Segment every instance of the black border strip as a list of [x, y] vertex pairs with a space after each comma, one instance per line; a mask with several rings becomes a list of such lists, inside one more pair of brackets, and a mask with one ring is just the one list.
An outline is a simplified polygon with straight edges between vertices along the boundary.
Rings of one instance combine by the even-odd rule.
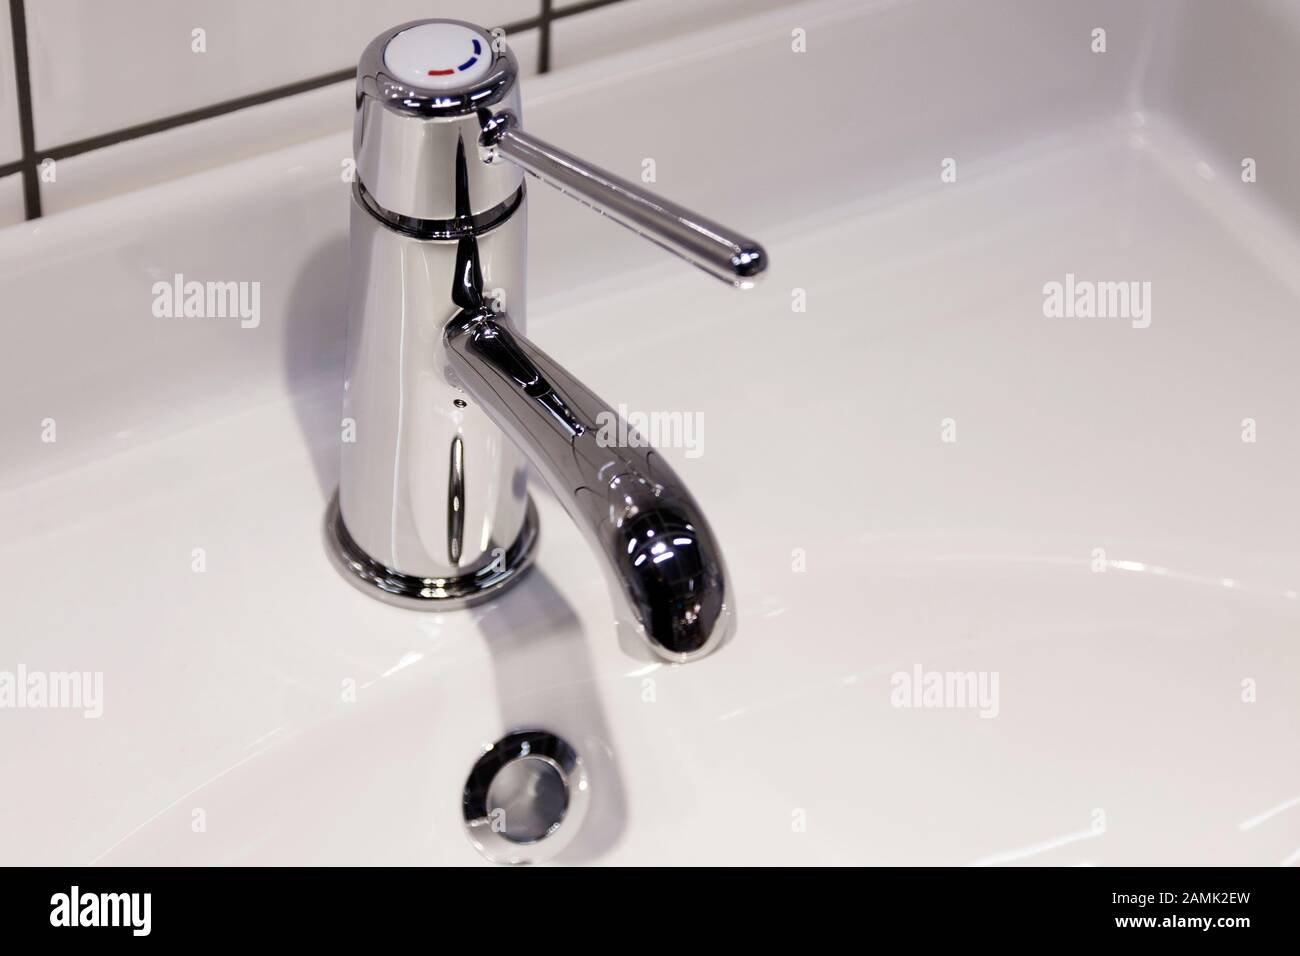
[[[0, 177], [20, 173], [23, 177], [25, 214], [29, 221], [42, 215], [38, 165], [45, 159], [59, 160], [227, 114], [344, 81], [355, 76], [355, 66], [218, 103], [38, 151], [36, 147], [24, 0], [9, 0], [20, 123], [21, 159], [0, 166]], [[586, 0], [555, 10], [553, 0], [540, 0], [540, 15], [502, 26], [507, 35], [539, 28], [539, 74], [549, 73], [552, 46], [551, 23], [555, 21], [617, 3], [623, 0]]]
[[[139, 942], [134, 927], [143, 923], [143, 905], [97, 912], [102, 926], [84, 926], [85, 906], [70, 906], [73, 885], [80, 900], [103, 893], [149, 893], [149, 938], [172, 953], [194, 943], [246, 951], [251, 938], [297, 952], [319, 944], [368, 952], [408, 949], [414, 920], [392, 919], [393, 912], [432, 913], [428, 922], [503, 925], [521, 909], [545, 915], [573, 913], [580, 900], [582, 928], [597, 939], [628, 933], [627, 900], [662, 897], [666, 880], [676, 900], [704, 903], [693, 908], [690, 930], [699, 950], [749, 952], [775, 948], [774, 941], [805, 940], [808, 950], [848, 938], [916, 938], [929, 951], [967, 949], [980, 940], [990, 949], [1031, 948], [1059, 938], [1104, 945], [1109, 953], [1127, 936], [1126, 949], [1200, 951], [1199, 942], [1223, 951], [1274, 953], [1294, 950], [1297, 916], [1294, 869], [1232, 867], [872, 868], [776, 866], [778, 853], [799, 854], [775, 845], [756, 859], [767, 865], [736, 867], [419, 867], [88, 867], [0, 868], [0, 924], [13, 953], [78, 950], [110, 952]], [[1249, 926], [1161, 926], [1164, 920], [1248, 918]], [[710, 905], [722, 885], [745, 905], [738, 919], [735, 907]], [[194, 859], [215, 856], [214, 851], [177, 848], [169, 856]], [[1154, 903], [1117, 902], [1119, 895], [1153, 897]], [[417, 863], [434, 855], [422, 847], [407, 855]], [[75, 930], [55, 917], [79, 913]], [[461, 834], [444, 834], [442, 840], [457, 840], [473, 856]], [[1154, 925], [1120, 925], [1136, 917]], [[1214, 895], [1213, 902], [1186, 901]]]

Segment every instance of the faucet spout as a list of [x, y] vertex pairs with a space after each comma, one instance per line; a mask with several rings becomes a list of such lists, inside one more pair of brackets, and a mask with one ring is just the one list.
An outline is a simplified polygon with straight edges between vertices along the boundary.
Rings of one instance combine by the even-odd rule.
[[[615, 412], [577, 379], [512, 327], [508, 315], [481, 308], [463, 311], [445, 326], [443, 337], [450, 374], [531, 461], [605, 563], [618, 606], [627, 609], [636, 632], [659, 658], [684, 663], [709, 654], [729, 637], [734, 617], [728, 579], [720, 550], [704, 515], [685, 486], [656, 450], [640, 441], [615, 446], [601, 439], [601, 423], [618, 420]], [[619, 427], [617, 435], [636, 434]]]

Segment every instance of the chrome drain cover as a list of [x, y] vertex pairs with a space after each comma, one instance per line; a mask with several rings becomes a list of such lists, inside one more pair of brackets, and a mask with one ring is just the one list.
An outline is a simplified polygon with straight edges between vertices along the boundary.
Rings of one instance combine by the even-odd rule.
[[486, 749], [475, 763], [465, 783], [462, 812], [467, 833], [475, 848], [492, 862], [513, 864], [536, 863], [551, 859], [573, 839], [581, 825], [591, 791], [581, 757], [565, 740], [542, 729], [513, 731]]

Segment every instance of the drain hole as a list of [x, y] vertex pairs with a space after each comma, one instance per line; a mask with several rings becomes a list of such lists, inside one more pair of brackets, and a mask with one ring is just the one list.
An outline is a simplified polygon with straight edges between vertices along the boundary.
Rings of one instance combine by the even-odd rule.
[[536, 756], [520, 757], [502, 767], [490, 784], [487, 795], [488, 818], [498, 822], [504, 837], [518, 843], [532, 843], [546, 836], [562, 821], [568, 805], [567, 787], [561, 774], [548, 759]]
[[499, 863], [535, 863], [550, 859], [573, 839], [582, 822], [591, 791], [582, 759], [566, 741], [542, 729], [513, 731], [486, 749], [472, 767], [463, 791], [464, 824], [471, 843], [488, 859]]

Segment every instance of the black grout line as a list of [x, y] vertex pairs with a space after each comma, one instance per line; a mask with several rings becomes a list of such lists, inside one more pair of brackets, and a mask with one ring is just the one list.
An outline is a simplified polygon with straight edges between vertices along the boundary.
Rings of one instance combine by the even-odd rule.
[[[0, 176], [21, 172], [23, 176], [26, 218], [30, 220], [41, 216], [39, 163], [47, 158], [59, 160], [165, 131], [337, 83], [355, 76], [355, 66], [279, 87], [53, 147], [38, 154], [35, 144], [24, 0], [9, 0], [20, 117], [21, 160], [0, 166]], [[551, 25], [553, 21], [616, 3], [622, 0], [585, 0], [557, 10], [553, 8], [553, 0], [541, 0], [540, 15], [503, 26], [506, 35], [539, 28], [539, 74], [550, 70]]]
[[611, 5], [622, 0], [583, 0], [583, 2], [575, 3], [553, 12], [552, 19], [561, 19]]
[[13, 41], [14, 63], [19, 114], [21, 158], [19, 164], [23, 177], [23, 184], [25, 215], [28, 220], [41, 216], [41, 202], [37, 163], [35, 156], [34, 120], [32, 104], [24, 0], [9, 0], [10, 25]]
[[557, 10], [553, 9], [553, 0], [542, 0], [541, 29], [539, 48], [538, 74], [546, 74], [551, 70], [552, 25], [555, 21], [617, 3], [621, 0], [585, 0]]
[[[75, 155], [223, 115], [354, 78], [357, 68], [353, 66], [323, 75], [188, 111], [55, 147], [41, 152], [41, 158], [64, 159]], [[536, 27], [541, 18], [532, 18], [502, 27], [507, 35]]]
[[551, 25], [553, 17], [552, 6], [552, 0], [541, 0], [540, 25], [538, 64], [538, 74], [545, 74], [549, 72], [550, 68], [551, 34]]
[[41, 152], [41, 157], [60, 160], [86, 152], [176, 128], [323, 87], [355, 77], [357, 70], [353, 67], [218, 103], [61, 145]]

